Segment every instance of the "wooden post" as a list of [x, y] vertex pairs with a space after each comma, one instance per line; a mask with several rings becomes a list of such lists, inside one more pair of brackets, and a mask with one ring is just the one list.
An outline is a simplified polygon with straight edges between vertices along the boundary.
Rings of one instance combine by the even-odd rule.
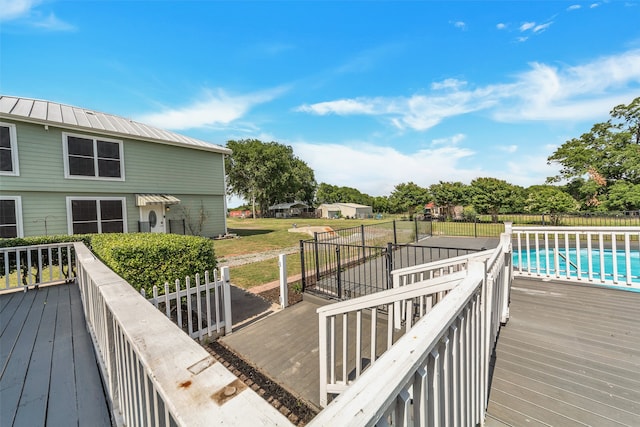
[[224, 312], [225, 330], [225, 335], [228, 335], [232, 333], [232, 317], [231, 304], [230, 285], [229, 266], [221, 267], [221, 277], [223, 281]]
[[280, 254], [279, 259], [280, 287], [280, 304], [283, 309], [288, 306], [288, 290], [287, 277], [286, 254]]

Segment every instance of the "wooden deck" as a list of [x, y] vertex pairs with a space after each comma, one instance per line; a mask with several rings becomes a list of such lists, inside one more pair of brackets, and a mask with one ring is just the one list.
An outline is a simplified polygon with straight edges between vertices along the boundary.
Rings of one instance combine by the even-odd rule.
[[[609, 289], [520, 279], [513, 282], [511, 301], [511, 319], [501, 332], [498, 342], [488, 410], [487, 426], [553, 425], [640, 426], [640, 294]], [[317, 304], [305, 301], [259, 321], [221, 339], [225, 344], [264, 373], [299, 397], [317, 406], [319, 402], [318, 335]]]
[[74, 284], [62, 284], [21, 292], [0, 295], [0, 426], [111, 426], [111, 421], [90, 337], [86, 328], [78, 287]]
[[640, 294], [609, 289], [521, 279], [513, 282], [511, 297], [511, 318], [506, 327], [502, 328], [498, 341], [488, 409], [488, 416], [509, 425], [549, 425], [640, 426]]

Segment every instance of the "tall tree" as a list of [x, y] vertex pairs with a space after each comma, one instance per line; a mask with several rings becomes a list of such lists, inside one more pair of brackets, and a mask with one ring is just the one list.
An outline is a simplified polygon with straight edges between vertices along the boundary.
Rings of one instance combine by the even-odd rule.
[[395, 186], [393, 191], [389, 197], [389, 204], [392, 211], [398, 213], [407, 212], [411, 215], [415, 214], [416, 209], [425, 205], [431, 200], [431, 196], [426, 188], [421, 187], [411, 181], [407, 183], [402, 183]]
[[274, 142], [265, 143], [257, 139], [238, 140], [231, 140], [227, 142], [227, 147], [231, 149], [233, 153], [225, 159], [228, 193], [240, 196], [251, 203], [255, 218], [257, 205], [262, 213], [266, 212], [269, 206], [273, 204], [298, 200], [312, 205], [316, 184], [313, 170], [303, 161], [294, 155], [292, 147]]
[[447, 213], [447, 217], [452, 217], [455, 206], [464, 205], [468, 204], [470, 200], [470, 187], [460, 182], [445, 182], [441, 181], [437, 184], [433, 184], [429, 187], [429, 191], [431, 194], [436, 205], [446, 207]]
[[473, 179], [470, 184], [472, 195], [472, 202], [473, 206], [478, 213], [491, 214], [493, 222], [497, 222], [497, 215], [501, 212], [517, 212], [521, 210], [524, 202], [524, 196], [522, 188], [496, 178], [484, 177]]
[[607, 209], [611, 211], [623, 211], [636, 210], [640, 209], [640, 184], [633, 184], [621, 181], [618, 181], [610, 187], [606, 203]]
[[316, 199], [318, 203], [354, 203], [366, 205], [372, 205], [373, 201], [373, 197], [363, 193], [354, 188], [343, 186], [341, 187], [324, 183], [320, 183], [317, 190]]
[[560, 174], [547, 178], [548, 182], [568, 181], [574, 193], [580, 194], [582, 204], [588, 208], [598, 208], [602, 199], [605, 199], [611, 185], [618, 181], [623, 181], [633, 184], [640, 184], [640, 96], [627, 105], [622, 104], [615, 107], [610, 112], [611, 117], [607, 122], [594, 124], [590, 131], [568, 141], [558, 148], [548, 159], [549, 164], [556, 163], [561, 165]]
[[575, 211], [578, 207], [578, 202], [570, 195], [558, 187], [549, 185], [537, 185], [529, 187], [526, 191], [527, 195], [524, 211], [529, 212], [543, 214], [549, 214], [554, 225], [558, 225], [560, 218], [559, 214]]

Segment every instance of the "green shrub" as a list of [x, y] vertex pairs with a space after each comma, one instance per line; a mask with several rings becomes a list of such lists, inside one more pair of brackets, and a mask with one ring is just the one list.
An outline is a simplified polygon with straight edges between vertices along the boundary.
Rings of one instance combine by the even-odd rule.
[[93, 235], [91, 241], [91, 247], [93, 251], [105, 264], [129, 283], [138, 291], [143, 287], [149, 293], [154, 285], [158, 285], [160, 294], [164, 294], [164, 283], [169, 282], [171, 291], [175, 291], [175, 280], [179, 279], [183, 288], [185, 276], [190, 276], [194, 285], [194, 274], [212, 270], [217, 266], [213, 248], [213, 241], [203, 237], [168, 234], [142, 233], [130, 234], [103, 234]]

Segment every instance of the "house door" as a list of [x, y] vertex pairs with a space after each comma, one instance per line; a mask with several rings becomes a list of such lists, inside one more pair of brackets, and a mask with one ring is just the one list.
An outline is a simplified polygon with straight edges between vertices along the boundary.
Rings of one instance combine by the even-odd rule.
[[159, 233], [166, 233], [164, 210], [164, 204], [151, 204], [146, 206], [140, 206], [140, 222], [148, 224], [150, 232]]

